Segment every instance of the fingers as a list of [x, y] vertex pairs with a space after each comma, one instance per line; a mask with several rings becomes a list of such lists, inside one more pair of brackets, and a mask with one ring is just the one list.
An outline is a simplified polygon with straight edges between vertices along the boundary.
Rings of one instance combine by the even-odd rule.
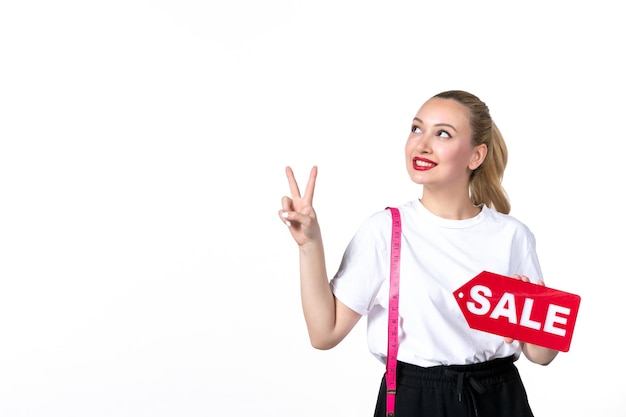
[[293, 204], [293, 200], [290, 198], [286, 196], [283, 196], [281, 200], [282, 211], [293, 211], [294, 209]]
[[287, 176], [291, 195], [295, 198], [299, 198], [300, 196], [300, 192], [295, 176], [291, 167], [287, 166], [285, 171]]
[[[503, 337], [505, 343], [510, 344], [511, 344], [516, 340], [510, 337]], [[523, 349], [525, 342], [518, 341], [520, 345], [521, 348]]]
[[313, 166], [310, 172], [309, 178], [305, 190], [304, 199], [311, 204], [313, 199], [314, 191], [316, 182], [317, 172], [318, 171], [317, 166]]
[[292, 199], [286, 196], [284, 196], [281, 201], [282, 201], [282, 209], [277, 212], [279, 216], [285, 225], [289, 227], [293, 224], [299, 226], [308, 226], [310, 223], [309, 216], [298, 212], [294, 207]]
[[301, 226], [307, 227], [311, 223], [310, 216], [314, 216], [314, 211], [312, 207], [312, 203], [318, 170], [316, 166], [312, 166], [303, 197], [301, 197], [300, 190], [293, 171], [291, 167], [287, 166], [285, 170], [289, 185], [291, 197], [284, 196], [281, 201], [282, 208], [278, 213], [284, 224], [290, 227], [294, 224], [298, 228]]
[[519, 274], [514, 274], [513, 278], [520, 280], [524, 282], [530, 282], [530, 280], [527, 276]]
[[282, 205], [282, 209], [278, 212], [279, 216], [283, 222], [283, 223], [289, 227], [291, 226], [291, 221], [287, 220], [288, 214], [288, 212], [293, 211], [293, 202], [291, 198], [284, 196], [281, 200]]
[[[524, 275], [518, 274], [514, 274], [513, 278], [520, 280], [524, 282], [531, 282], [530, 278]], [[536, 284], [541, 286], [545, 286], [545, 281], [544, 283], [543, 279], [539, 279]]]
[[311, 215], [307, 214], [303, 214], [299, 212], [292, 209], [289, 202], [292, 200], [287, 197], [283, 197], [283, 209], [279, 210], [278, 214], [281, 219], [287, 226], [291, 226], [292, 223], [298, 227], [308, 227], [312, 224], [312, 219]]
[[[310, 206], [312, 203], [318, 170], [317, 166], [313, 166], [311, 170], [305, 190], [304, 196], [302, 197]], [[291, 167], [287, 166], [286, 169], [286, 173], [288, 180], [290, 191], [292, 198], [301, 198], [300, 190], [293, 171]]]

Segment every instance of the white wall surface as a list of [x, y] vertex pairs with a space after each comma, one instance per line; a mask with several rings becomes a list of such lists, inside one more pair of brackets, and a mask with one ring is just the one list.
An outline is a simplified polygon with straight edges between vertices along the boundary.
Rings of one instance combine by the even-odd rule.
[[200, 1], [181, 0], [61, 1], [0, 2], [0, 417], [214, 417], [370, 416], [384, 367], [367, 352], [364, 319], [340, 346], [328, 352], [311, 349], [300, 310], [297, 249], [277, 215], [282, 195], [289, 193], [283, 167], [290, 164], [303, 182], [313, 164], [320, 166], [315, 203], [324, 233], [329, 271], [335, 270], [347, 242], [363, 220], [374, 211], [418, 197], [419, 191], [405, 173], [403, 151], [412, 116], [423, 101], [440, 90], [469, 89], [487, 102], [509, 145], [510, 159], [505, 181], [515, 215], [533, 229], [548, 286], [581, 295], [582, 302], [571, 348], [547, 367], [518, 362], [537, 417], [624, 416], [621, 391], [626, 366], [623, 360], [623, 208], [624, 81], [623, 40], [626, 34], [618, 1], [529, 1], [515, 4], [497, 1]]

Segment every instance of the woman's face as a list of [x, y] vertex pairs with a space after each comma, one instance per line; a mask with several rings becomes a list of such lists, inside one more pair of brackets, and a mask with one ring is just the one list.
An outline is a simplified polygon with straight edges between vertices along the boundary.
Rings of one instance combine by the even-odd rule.
[[472, 133], [469, 122], [469, 110], [454, 99], [432, 98], [422, 105], [413, 120], [411, 132], [406, 143], [405, 151], [406, 157], [406, 167], [411, 178], [415, 183], [431, 187], [460, 187], [467, 191], [470, 175], [472, 170], [477, 168], [483, 160], [486, 153], [485, 145], [474, 147], [471, 142]]

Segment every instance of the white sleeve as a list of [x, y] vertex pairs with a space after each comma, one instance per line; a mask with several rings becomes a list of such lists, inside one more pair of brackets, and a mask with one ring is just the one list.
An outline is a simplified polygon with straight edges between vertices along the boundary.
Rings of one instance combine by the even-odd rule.
[[346, 249], [337, 272], [331, 281], [331, 287], [336, 297], [344, 304], [361, 315], [366, 315], [373, 306], [382, 284], [388, 280], [389, 270], [389, 252], [391, 233], [391, 215], [386, 211], [377, 213], [365, 221], [355, 234]]
[[515, 266], [512, 272], [518, 274], [525, 275], [534, 283], [543, 278], [542, 272], [536, 250], [536, 242], [534, 234], [526, 227], [524, 227], [524, 238], [518, 242], [519, 247], [516, 251], [519, 258], [519, 265]]

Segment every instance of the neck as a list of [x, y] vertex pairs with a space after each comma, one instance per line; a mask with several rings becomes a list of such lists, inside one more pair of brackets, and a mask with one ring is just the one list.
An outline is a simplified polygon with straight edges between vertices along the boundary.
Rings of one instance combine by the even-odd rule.
[[424, 189], [421, 201], [422, 205], [432, 213], [439, 217], [452, 220], [462, 220], [474, 217], [480, 213], [481, 208], [474, 206], [468, 194], [466, 195], [457, 193], [453, 194], [437, 193]]

